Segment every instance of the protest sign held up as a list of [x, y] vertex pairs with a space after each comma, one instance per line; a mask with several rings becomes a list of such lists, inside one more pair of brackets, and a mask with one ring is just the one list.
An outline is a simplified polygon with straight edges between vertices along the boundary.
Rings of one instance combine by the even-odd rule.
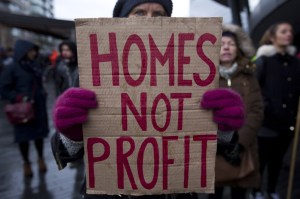
[[87, 178], [87, 193], [94, 194], [117, 194], [140, 195], [172, 193], [202, 192], [211, 193], [214, 189], [214, 167], [216, 148], [216, 126], [212, 121], [211, 111], [202, 110], [199, 105], [201, 97], [206, 90], [218, 87], [218, 73], [216, 67], [219, 59], [221, 28], [221, 18], [129, 18], [127, 19], [76, 19], [76, 32], [79, 60], [80, 86], [96, 92], [99, 105], [99, 109], [90, 111], [88, 122], [84, 126], [85, 159]]

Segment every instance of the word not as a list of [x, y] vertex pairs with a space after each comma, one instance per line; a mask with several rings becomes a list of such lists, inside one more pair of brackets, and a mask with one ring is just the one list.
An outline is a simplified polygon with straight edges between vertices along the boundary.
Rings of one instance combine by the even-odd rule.
[[[142, 131], [147, 131], [147, 108], [151, 108], [151, 119], [154, 129], [160, 132], [164, 132], [169, 127], [171, 119], [172, 113], [171, 104], [169, 98], [163, 93], [158, 94], [155, 98], [152, 104], [152, 107], [147, 107], [147, 105], [150, 106], [147, 99], [147, 94], [148, 93], [144, 92], [140, 94], [140, 114], [133, 102], [127, 93], [121, 93], [121, 102], [122, 124], [122, 130], [127, 132], [128, 128], [127, 116], [128, 118], [127, 106], [131, 110], [132, 114], [135, 118]], [[183, 120], [184, 100], [192, 97], [192, 93], [171, 93], [169, 97], [173, 100], [178, 100], [178, 108], [173, 110], [178, 111], [177, 130], [182, 130], [183, 126]], [[165, 122], [162, 127], [159, 126], [156, 119], [156, 113], [159, 102], [163, 102], [166, 108], [167, 113]]]

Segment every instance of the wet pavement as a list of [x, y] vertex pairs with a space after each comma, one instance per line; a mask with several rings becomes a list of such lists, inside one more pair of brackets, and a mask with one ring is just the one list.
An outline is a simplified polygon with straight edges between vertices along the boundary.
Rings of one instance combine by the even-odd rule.
[[[1, 151], [0, 156], [0, 199], [78, 199], [82, 198], [79, 192], [81, 187], [81, 182], [84, 176], [83, 165], [81, 164], [72, 167], [68, 166], [63, 170], [59, 171], [51, 151], [50, 140], [55, 131], [50, 115], [55, 98], [54, 93], [54, 86], [51, 81], [46, 84], [46, 89], [48, 92], [48, 107], [50, 132], [48, 137], [45, 140], [44, 151], [45, 161], [47, 165], [48, 171], [44, 174], [38, 172], [37, 155], [33, 142], [30, 143], [30, 158], [34, 175], [29, 179], [24, 178], [23, 173], [23, 163], [18, 149], [18, 145], [13, 142], [13, 131], [12, 127], [8, 122], [3, 112], [3, 101], [0, 100], [0, 147]], [[282, 197], [282, 199], [285, 198], [286, 190], [287, 186], [290, 157], [288, 152], [287, 154], [279, 182], [278, 191]], [[298, 154], [296, 170], [294, 178], [294, 182], [293, 199], [300, 199], [300, 147], [298, 147]], [[227, 188], [223, 198], [229, 199], [229, 191]], [[199, 194], [198, 199], [206, 199], [206, 196]]]

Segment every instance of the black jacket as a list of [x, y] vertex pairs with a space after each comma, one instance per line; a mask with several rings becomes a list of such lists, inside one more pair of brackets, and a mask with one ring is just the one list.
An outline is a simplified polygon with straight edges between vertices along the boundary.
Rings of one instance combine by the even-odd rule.
[[78, 66], [70, 63], [67, 63], [63, 60], [61, 60], [58, 64], [56, 69], [55, 72], [55, 77], [56, 95], [58, 96], [64, 92], [66, 90], [71, 87], [79, 87], [79, 79]]
[[[294, 56], [287, 53], [281, 54], [274, 52], [275, 53], [266, 52], [260, 53], [263, 55], [257, 59], [256, 63], [257, 67], [256, 72], [257, 77], [262, 90], [262, 96], [263, 94], [265, 108], [264, 109], [264, 115], [263, 126], [272, 130], [278, 133], [278, 134], [283, 133], [293, 132], [295, 129], [296, 118], [298, 106], [298, 102], [300, 93], [300, 63], [298, 59]], [[276, 50], [271, 48], [273, 46], [268, 46], [269, 50]], [[260, 48], [258, 52], [261, 52]]]

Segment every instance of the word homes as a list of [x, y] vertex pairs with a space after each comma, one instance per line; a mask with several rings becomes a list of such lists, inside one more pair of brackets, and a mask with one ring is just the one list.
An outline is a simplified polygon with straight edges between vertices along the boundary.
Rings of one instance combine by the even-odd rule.
[[[127, 84], [133, 87], [141, 85], [144, 81], [147, 74], [150, 74], [150, 86], [157, 86], [157, 62], [167, 68], [167, 76], [169, 86], [175, 86], [175, 74], [177, 74], [177, 86], [192, 86], [193, 83], [199, 86], [207, 86], [213, 81], [216, 73], [216, 68], [214, 64], [207, 55], [203, 52], [203, 45], [207, 42], [214, 45], [216, 41], [216, 37], [210, 33], [205, 33], [195, 40], [195, 33], [179, 33], [177, 36], [177, 43], [175, 46], [175, 38], [173, 33], [167, 42], [165, 51], [161, 53], [156, 42], [151, 34], [148, 35], [148, 39], [146, 44], [139, 35], [135, 34], [129, 35], [123, 46], [117, 46], [117, 35], [115, 32], [108, 34], [107, 38], [102, 38], [109, 41], [109, 52], [105, 53], [101, 48], [102, 44], [98, 42], [98, 38], [96, 34], [90, 34], [90, 45], [92, 68], [93, 86], [101, 86], [101, 70], [105, 62], [111, 63], [112, 79], [112, 86], [120, 86], [120, 73], [124, 77]], [[184, 77], [186, 68], [189, 68], [191, 63], [191, 52], [197, 52], [197, 61], [196, 59], [198, 69], [202, 67], [200, 63], [205, 63], [209, 69], [209, 74], [205, 79], [201, 79], [201, 74], [193, 72], [189, 76], [191, 77]], [[133, 73], [129, 71], [134, 61], [139, 69]], [[129, 59], [130, 55], [136, 59], [131, 61], [131, 66]], [[119, 63], [119, 56], [123, 57]], [[149, 47], [149, 52], [146, 48], [146, 45]], [[134, 79], [133, 76], [137, 76]], [[177, 53], [175, 57], [175, 52]], [[195, 71], [200, 71], [199, 69]]]

